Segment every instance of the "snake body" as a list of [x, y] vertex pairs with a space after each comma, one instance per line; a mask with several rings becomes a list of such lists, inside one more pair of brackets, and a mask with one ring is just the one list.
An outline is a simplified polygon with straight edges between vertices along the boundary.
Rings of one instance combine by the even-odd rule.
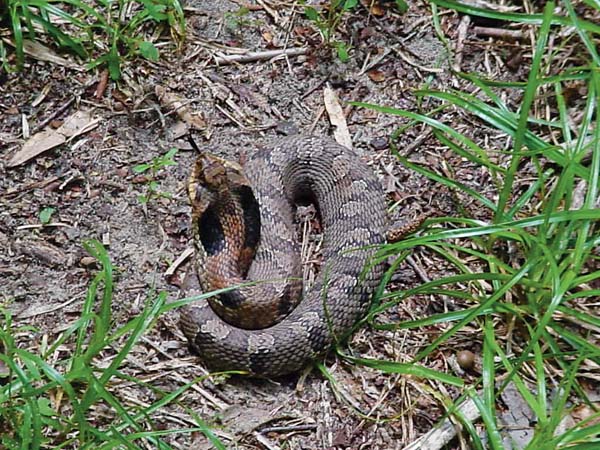
[[[371, 263], [378, 244], [384, 243], [386, 222], [384, 193], [377, 178], [356, 152], [325, 138], [310, 136], [295, 136], [282, 139], [249, 155], [243, 169], [244, 178], [233, 189], [217, 188], [209, 195], [200, 183], [217, 180], [217, 185], [227, 184], [239, 175], [225, 169], [211, 173], [211, 168], [195, 168], [189, 188], [192, 205], [193, 229], [198, 273], [202, 287], [206, 291], [246, 281], [276, 280], [231, 291], [223, 298], [193, 303], [183, 308], [180, 325], [192, 348], [209, 368], [217, 370], [242, 370], [257, 376], [275, 377], [299, 370], [310, 360], [325, 352], [336, 340], [342, 337], [368, 309], [371, 297], [382, 275], [383, 265]], [[293, 224], [293, 206], [306, 197], [317, 203], [323, 229], [323, 264], [312, 287], [299, 296], [300, 286], [293, 281], [300, 275], [299, 251]], [[234, 220], [243, 231], [232, 237], [227, 234], [229, 220]], [[258, 221], [247, 211], [255, 208], [260, 209]], [[254, 262], [246, 261], [256, 243]], [[260, 238], [248, 237], [258, 226]], [[249, 200], [247, 189], [251, 189], [255, 201]], [[224, 201], [231, 196], [232, 202]]]

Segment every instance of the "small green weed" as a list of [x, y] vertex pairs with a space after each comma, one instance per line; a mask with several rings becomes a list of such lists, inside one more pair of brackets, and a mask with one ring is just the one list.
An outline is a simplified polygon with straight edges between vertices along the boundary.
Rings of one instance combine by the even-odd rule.
[[52, 216], [55, 213], [56, 209], [52, 207], [46, 207], [41, 210], [39, 214], [39, 219], [41, 224], [45, 225], [49, 224]]
[[[341, 40], [335, 39], [336, 31], [344, 15], [355, 8], [358, 4], [358, 0], [330, 0], [325, 8], [325, 12], [317, 10], [315, 7], [305, 5], [304, 12], [307, 18], [312, 21], [320, 32], [326, 46], [335, 49], [338, 58], [343, 62], [349, 61], [349, 52], [352, 48], [350, 44]], [[408, 6], [404, 0], [395, 0], [396, 9], [401, 13], [407, 12]]]
[[322, 35], [325, 45], [333, 47], [336, 51], [338, 57], [343, 63], [350, 58], [348, 53], [351, 47], [345, 42], [334, 39], [335, 32], [341, 21], [345, 13], [355, 8], [358, 4], [358, 0], [331, 0], [326, 8], [326, 12], [324, 13], [311, 6], [306, 6], [304, 12], [307, 18], [312, 21]]
[[[159, 30], [166, 27], [177, 40], [184, 34], [184, 20], [182, 7], [179, 0], [145, 0], [138, 2], [131, 0], [97, 0], [90, 2], [76, 0], [60, 1], [38, 0], [34, 2], [27, 0], [7, 0], [4, 21], [9, 29], [16, 55], [16, 68], [21, 70], [24, 59], [24, 45], [26, 40], [48, 40], [60, 48], [69, 50], [85, 60], [89, 69], [106, 64], [112, 79], [119, 79], [121, 75], [121, 65], [124, 60], [139, 56], [155, 62], [159, 57], [159, 52], [154, 42], [154, 38], [143, 37], [145, 31], [154, 32], [153, 27]], [[0, 52], [5, 70], [12, 70], [7, 57], [8, 53], [0, 40]]]
[[137, 165], [133, 167], [133, 171], [138, 174], [149, 173], [148, 177], [146, 193], [138, 196], [138, 200], [143, 204], [146, 204], [154, 199], [161, 198], [170, 198], [171, 194], [161, 191], [157, 180], [157, 176], [161, 170], [169, 166], [173, 166], [177, 164], [173, 157], [177, 154], [177, 149], [173, 148], [165, 154], [161, 156], [153, 158], [152, 162]]
[[239, 33], [243, 27], [256, 27], [260, 25], [262, 21], [249, 19], [250, 9], [243, 6], [234, 11], [225, 12], [223, 16], [226, 29], [233, 33]]

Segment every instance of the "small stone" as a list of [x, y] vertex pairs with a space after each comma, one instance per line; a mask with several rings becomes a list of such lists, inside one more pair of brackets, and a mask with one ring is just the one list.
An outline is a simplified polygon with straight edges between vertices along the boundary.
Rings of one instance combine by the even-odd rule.
[[62, 126], [64, 122], [65, 121], [59, 120], [51, 120], [49, 124], [51, 128], [56, 129]]
[[372, 139], [370, 143], [372, 147], [376, 150], [383, 150], [387, 148], [388, 148], [388, 142], [387, 138], [381, 137], [377, 137], [373, 139]]
[[475, 356], [472, 351], [467, 350], [463, 350], [458, 352], [456, 356], [457, 361], [460, 367], [465, 370], [471, 370], [474, 366], [475, 360]]
[[275, 130], [276, 132], [285, 136], [295, 135], [298, 134], [299, 130], [298, 126], [293, 122], [291, 121], [281, 121], [279, 122], [278, 122]]
[[89, 256], [85, 256], [80, 259], [80, 265], [84, 266], [82, 267], [90, 268], [96, 265], [96, 259], [93, 257]]

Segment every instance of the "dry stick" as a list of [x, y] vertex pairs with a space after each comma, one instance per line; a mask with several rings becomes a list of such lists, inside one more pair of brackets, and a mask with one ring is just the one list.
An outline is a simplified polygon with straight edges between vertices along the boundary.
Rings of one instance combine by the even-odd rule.
[[73, 96], [61, 106], [50, 114], [48, 117], [41, 122], [32, 130], [31, 134], [34, 134], [46, 127], [52, 120], [61, 114], [66, 110], [72, 105], [76, 98], [77, 97]]
[[309, 89], [303, 94], [300, 97], [301, 100], [303, 100], [325, 84], [328, 80], [328, 77], [317, 82], [314, 86]]
[[281, 56], [290, 57], [303, 55], [308, 52], [308, 48], [291, 48], [287, 49], [272, 50], [260, 52], [249, 52], [244, 54], [230, 55], [215, 57], [214, 62], [218, 65], [225, 65], [237, 63], [245, 63], [266, 60]]
[[439, 73], [443, 72], [443, 68], [436, 68], [426, 67], [421, 65], [416, 62], [411, 58], [403, 51], [398, 48], [394, 47], [391, 49], [402, 59], [408, 64], [417, 68], [425, 72], [432, 73]]
[[32, 135], [40, 131], [46, 127], [52, 120], [65, 111], [74, 103], [76, 99], [82, 95], [85, 91], [88, 88], [98, 81], [96, 79], [92, 79], [83, 85], [81, 90], [75, 92], [72, 97], [68, 100], [56, 110], [52, 112], [49, 116], [37, 125], [31, 132]]
[[463, 57], [464, 43], [470, 23], [470, 17], [466, 14], [461, 20], [458, 26], [458, 33], [457, 40], [455, 48], [455, 57], [453, 65], [453, 70], [460, 73]]
[[256, 0], [259, 5], [264, 9], [267, 14], [271, 16], [275, 23], [276, 24], [278, 25], [281, 20], [281, 18], [277, 11], [268, 5], [262, 0]]
[[187, 247], [182, 253], [169, 267], [164, 273], [165, 276], [172, 276], [181, 264], [194, 253], [194, 251], [193, 247]]
[[522, 31], [518, 30], [511, 30], [498, 28], [484, 27], [476, 26], [472, 28], [473, 33], [479, 36], [491, 37], [496, 38], [502, 39], [510, 41], [520, 40], [524, 38]]
[[306, 424], [302, 425], [278, 426], [268, 427], [260, 429], [260, 433], [264, 433], [262, 434], [277, 432], [275, 433], [289, 432], [310, 431], [314, 431], [318, 428], [316, 424]]
[[15, 195], [25, 191], [36, 189], [41, 189], [54, 182], [59, 180], [59, 177], [54, 176], [47, 179], [29, 183], [16, 188], [11, 188], [3, 192], [0, 192], [0, 197], [6, 197]]

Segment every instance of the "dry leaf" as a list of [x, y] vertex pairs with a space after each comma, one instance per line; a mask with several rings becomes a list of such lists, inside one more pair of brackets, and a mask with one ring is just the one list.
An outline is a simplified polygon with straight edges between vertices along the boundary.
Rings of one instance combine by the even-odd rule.
[[346, 119], [338, 98], [334, 90], [329, 86], [324, 87], [324, 101], [325, 107], [329, 116], [330, 122], [335, 128], [334, 131], [334, 139], [340, 144], [352, 150], [352, 140], [347, 126]]
[[274, 37], [272, 33], [269, 31], [264, 31], [262, 34], [262, 36], [265, 41], [268, 45], [271, 45], [273, 42]]
[[88, 111], [77, 111], [65, 120], [64, 124], [59, 128], [55, 130], [48, 127], [42, 131], [34, 135], [24, 144], [22, 148], [15, 153], [7, 165], [9, 167], [14, 167], [24, 163], [48, 150], [56, 147], [66, 142], [67, 140], [89, 131], [97, 126], [99, 119], [92, 119]]
[[378, 83], [381, 82], [385, 81], [385, 73], [376, 69], [372, 69], [367, 72], [367, 74], [371, 80]]
[[[571, 416], [575, 423], [579, 423], [583, 421], [583, 420], [587, 420], [597, 412], [588, 405], [579, 405], [572, 410]], [[596, 418], [592, 419], [587, 422], [586, 426], [592, 426], [600, 424], [600, 418], [596, 417]], [[596, 407], [600, 406], [600, 405], [596, 404]]]
[[[36, 59], [49, 62], [83, 72], [86, 69], [80, 65], [75, 63], [60, 56], [51, 49], [35, 41], [24, 39], [23, 42], [23, 49], [24, 53]], [[14, 47], [15, 45], [13, 41], [5, 37], [4, 41]]]

